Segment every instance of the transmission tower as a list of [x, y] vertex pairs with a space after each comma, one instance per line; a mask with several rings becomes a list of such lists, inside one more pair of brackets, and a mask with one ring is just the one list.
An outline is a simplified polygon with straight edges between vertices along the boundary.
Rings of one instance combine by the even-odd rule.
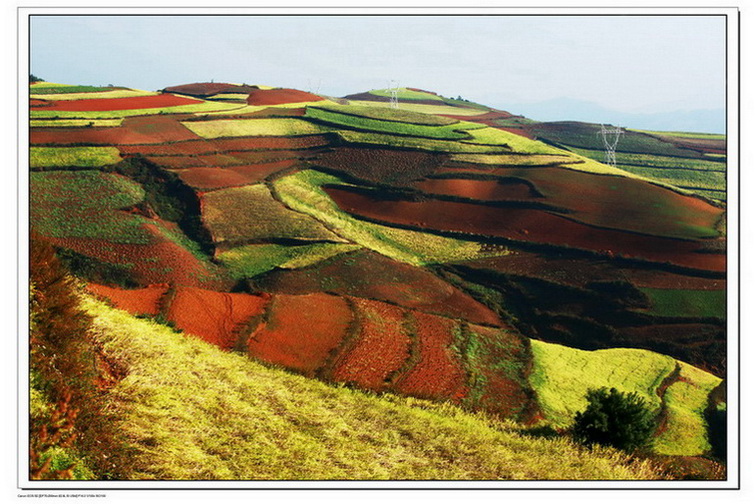
[[392, 80], [389, 85], [390, 97], [390, 107], [394, 109], [399, 109], [398, 100], [398, 95], [399, 87], [397, 81]]
[[605, 163], [615, 168], [616, 164], [616, 156], [615, 151], [620, 137], [624, 132], [621, 127], [607, 127], [603, 124], [601, 124], [601, 129], [598, 134], [601, 136], [605, 150]]

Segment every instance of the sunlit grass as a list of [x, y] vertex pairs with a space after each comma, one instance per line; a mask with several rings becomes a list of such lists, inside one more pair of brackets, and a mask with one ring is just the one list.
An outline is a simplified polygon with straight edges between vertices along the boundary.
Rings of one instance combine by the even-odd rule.
[[564, 438], [551, 440], [521, 436], [516, 425], [447, 405], [388, 395], [381, 396], [330, 385], [262, 366], [239, 354], [224, 352], [195, 338], [176, 333], [167, 328], [89, 300], [86, 307], [95, 316], [94, 333], [108, 355], [127, 366], [128, 373], [107, 395], [130, 454], [123, 468], [126, 479], [196, 480], [407, 479], [577, 479], [655, 479], [661, 476], [646, 462], [633, 461], [612, 449], [583, 449]]
[[30, 98], [37, 98], [49, 100], [71, 100], [94, 99], [125, 98], [133, 97], [150, 96], [160, 94], [157, 92], [129, 89], [114, 89], [107, 91], [101, 91], [74, 93], [61, 93], [55, 94], [51, 93], [45, 94], [31, 94]]
[[92, 120], [86, 119], [74, 119], [42, 120], [30, 120], [30, 126], [33, 127], [96, 127], [116, 127], [121, 125], [124, 119], [120, 118], [118, 119], [96, 119]]

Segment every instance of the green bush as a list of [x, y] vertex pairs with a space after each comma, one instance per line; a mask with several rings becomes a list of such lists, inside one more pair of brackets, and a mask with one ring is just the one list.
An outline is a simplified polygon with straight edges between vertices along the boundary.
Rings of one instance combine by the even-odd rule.
[[599, 389], [590, 389], [586, 394], [588, 405], [585, 410], [576, 414], [573, 432], [577, 441], [587, 445], [601, 444], [630, 452], [642, 448], [647, 448], [650, 443], [651, 437], [656, 427], [653, 413], [641, 396], [636, 393], [623, 393], [614, 388], [609, 389], [604, 387]]

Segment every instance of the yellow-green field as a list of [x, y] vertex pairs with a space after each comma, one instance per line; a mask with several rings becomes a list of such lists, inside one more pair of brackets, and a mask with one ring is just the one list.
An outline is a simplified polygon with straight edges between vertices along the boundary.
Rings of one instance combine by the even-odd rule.
[[[588, 389], [606, 387], [639, 394], [654, 410], [659, 411], [663, 402], [668, 408], [669, 413], [665, 430], [654, 446], [654, 451], [666, 455], [701, 455], [709, 448], [703, 411], [707, 403], [707, 394], [721, 382], [719, 378], [667, 356], [646, 350], [617, 348], [592, 351], [585, 351], [532, 339], [533, 365], [530, 382], [535, 390], [546, 421], [556, 426], [567, 427], [573, 422], [574, 415], [587, 406], [585, 395]], [[659, 397], [657, 391], [662, 382], [675, 370], [677, 365], [681, 366], [683, 381], [673, 383], [666, 391], [663, 398]]]
[[156, 95], [160, 93], [154, 92], [130, 89], [116, 89], [111, 91], [94, 92], [74, 93], [46, 94], [31, 94], [30, 97], [48, 100], [71, 100], [94, 99], [123, 98], [146, 96]]
[[124, 119], [120, 118], [118, 119], [76, 119], [30, 120], [30, 126], [33, 127], [96, 127], [116, 127], [121, 125]]
[[189, 121], [181, 123], [196, 134], [204, 138], [212, 138], [242, 136], [288, 136], [314, 134], [335, 131], [333, 128], [312, 123], [308, 121], [296, 118], [262, 118], [258, 119], [215, 120], [209, 121]]
[[30, 165], [32, 168], [55, 167], [99, 167], [117, 163], [121, 160], [120, 154], [117, 148], [113, 147], [30, 147]]
[[[469, 108], [464, 108], [441, 104], [436, 105], [409, 103], [404, 102], [399, 104], [399, 110], [439, 115], [474, 116], [483, 114], [487, 112], [486, 110]], [[385, 102], [353, 100], [349, 100], [349, 104], [359, 106], [387, 108], [391, 107], [390, 103], [386, 100]]]
[[121, 118], [144, 115], [191, 113], [204, 113], [216, 111], [228, 111], [242, 107], [243, 105], [235, 103], [205, 101], [201, 103], [160, 108], [135, 109], [106, 111], [74, 111], [46, 110], [43, 108], [32, 108], [30, 112], [31, 119], [74, 118], [99, 119]]
[[362, 480], [382, 479], [497, 480], [602, 480], [657, 479], [663, 476], [647, 462], [634, 460], [611, 449], [584, 449], [564, 438], [552, 440], [520, 435], [518, 426], [447, 405], [388, 395], [379, 396], [326, 384], [259, 365], [244, 356], [223, 351], [190, 336], [175, 333], [168, 328], [88, 300], [86, 307], [94, 317], [94, 336], [107, 354], [126, 368], [128, 374], [107, 393], [124, 449], [112, 457], [121, 465], [125, 479], [162, 480], [278, 480], [327, 479]]

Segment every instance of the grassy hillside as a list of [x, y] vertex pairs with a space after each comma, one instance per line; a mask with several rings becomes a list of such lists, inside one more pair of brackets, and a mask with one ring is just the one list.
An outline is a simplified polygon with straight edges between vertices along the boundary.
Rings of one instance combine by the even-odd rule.
[[124, 443], [122, 454], [126, 479], [563, 479], [657, 479], [662, 476], [646, 462], [634, 461], [610, 449], [585, 450], [564, 439], [550, 440], [522, 435], [516, 425], [465, 412], [455, 407], [387, 395], [378, 396], [321, 383], [262, 366], [236, 354], [224, 352], [194, 338], [175, 333], [168, 328], [88, 300], [86, 306], [94, 318], [95, 334], [108, 356], [127, 368], [127, 376], [110, 390], [113, 411], [117, 414]]

